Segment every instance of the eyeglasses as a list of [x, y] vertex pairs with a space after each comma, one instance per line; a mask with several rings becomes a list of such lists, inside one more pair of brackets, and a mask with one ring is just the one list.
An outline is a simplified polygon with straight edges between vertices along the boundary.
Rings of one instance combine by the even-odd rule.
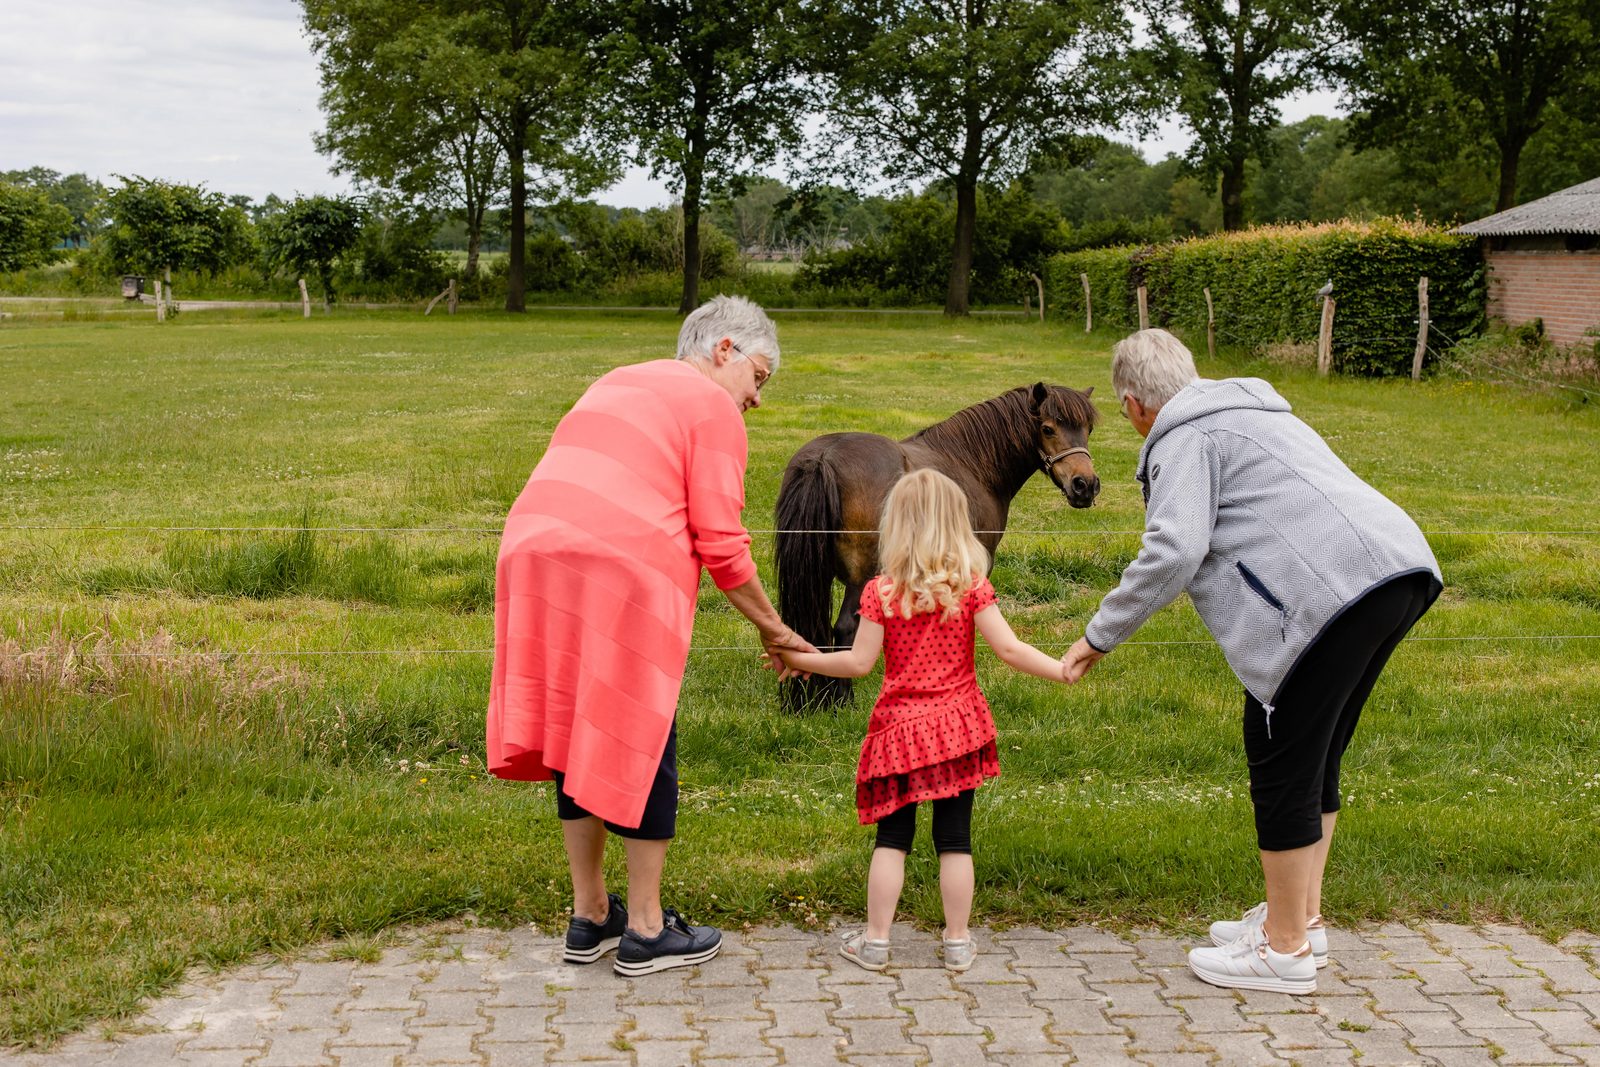
[[753, 369], [755, 377], [755, 389], [760, 392], [771, 376], [771, 372], [764, 369], [743, 352], [735, 349], [735, 358], [744, 360], [750, 363]]

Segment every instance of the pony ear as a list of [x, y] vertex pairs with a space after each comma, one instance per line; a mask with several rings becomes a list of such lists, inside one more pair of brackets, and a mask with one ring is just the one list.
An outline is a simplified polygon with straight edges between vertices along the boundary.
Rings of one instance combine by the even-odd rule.
[[1048, 387], [1042, 382], [1037, 382], [1031, 388], [1030, 399], [1033, 410], [1036, 414], [1043, 405], [1049, 394]]
[[1095, 387], [1091, 385], [1083, 391], [1083, 395], [1085, 398], [1092, 397]]

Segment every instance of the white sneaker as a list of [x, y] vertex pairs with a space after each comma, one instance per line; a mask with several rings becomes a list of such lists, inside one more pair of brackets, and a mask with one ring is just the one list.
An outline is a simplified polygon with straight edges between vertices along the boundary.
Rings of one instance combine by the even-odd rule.
[[[1236, 921], [1220, 921], [1212, 923], [1209, 931], [1213, 945], [1221, 947], [1228, 945], [1246, 936], [1250, 930], [1263, 931], [1267, 913], [1267, 904], [1262, 902], [1244, 913], [1241, 919]], [[1328, 942], [1327, 929], [1321, 914], [1311, 918], [1307, 926], [1307, 939], [1311, 946], [1316, 968], [1321, 969], [1328, 965]]]
[[1262, 936], [1248, 936], [1225, 946], [1199, 948], [1189, 951], [1188, 962], [1191, 971], [1203, 981], [1216, 986], [1300, 995], [1314, 993], [1316, 986], [1316, 969], [1309, 941], [1293, 954], [1275, 952]]

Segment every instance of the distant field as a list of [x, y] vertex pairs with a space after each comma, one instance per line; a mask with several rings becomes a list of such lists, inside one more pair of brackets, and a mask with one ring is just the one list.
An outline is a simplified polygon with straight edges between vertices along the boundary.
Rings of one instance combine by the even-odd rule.
[[[471, 911], [487, 922], [558, 924], [568, 898], [550, 791], [486, 779], [482, 737], [497, 529], [561, 414], [609, 366], [670, 354], [678, 322], [668, 314], [467, 312], [453, 317], [344, 311], [307, 321], [282, 313], [186, 315], [165, 329], [143, 321], [0, 324], [0, 619], [0, 1041], [27, 1043], [126, 1012], [195, 963], [222, 964], [339, 935], [363, 944], [390, 925]], [[1549, 932], [1600, 927], [1600, 640], [1600, 588], [1600, 410], [1460, 381], [1331, 381], [1238, 360], [1204, 369], [1269, 376], [1352, 467], [1410, 510], [1430, 533], [1449, 587], [1375, 692], [1346, 766], [1349, 797], [1327, 891], [1333, 920], [1511, 918]], [[975, 823], [979, 922], [1157, 924], [1181, 930], [1259, 899], [1239, 729], [1240, 689], [1210, 644], [1127, 646], [1073, 690], [1013, 675], [981, 652], [980, 671], [1000, 724], [1003, 777], [980, 792]], [[1019, 495], [994, 574], [1009, 619], [1041, 647], [1064, 650], [1135, 552], [1142, 505], [1131, 476], [1139, 442], [1109, 395], [1108, 336], [1014, 321], [803, 313], [780, 317], [784, 364], [750, 418], [749, 521], [768, 582], [773, 501], [785, 459], [815, 433], [857, 427], [901, 436], [968, 404], [1036, 379], [1095, 387], [1105, 421], [1091, 442], [1106, 489], [1094, 510], [1074, 511], [1040, 478]], [[668, 902], [700, 921], [807, 920], [862, 913], [869, 833], [854, 824], [851, 777], [874, 679], [847, 713], [791, 717], [777, 710], [771, 676], [756, 670], [754, 634], [706, 585], [680, 715], [685, 811], [667, 871]], [[906, 907], [925, 922], [939, 915], [931, 851], [911, 860]], [[1204, 641], [1198, 618], [1180, 603], [1138, 635], [1148, 642]], [[277, 527], [253, 532], [22, 529], [18, 526]], [[315, 527], [426, 528], [413, 532], [322, 531]]]

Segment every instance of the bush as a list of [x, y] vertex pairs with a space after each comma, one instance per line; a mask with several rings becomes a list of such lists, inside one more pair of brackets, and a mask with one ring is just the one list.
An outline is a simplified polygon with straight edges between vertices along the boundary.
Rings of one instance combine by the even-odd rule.
[[1317, 291], [1331, 280], [1336, 310], [1333, 337], [1334, 368], [1344, 373], [1378, 377], [1409, 373], [1415, 345], [1418, 278], [1429, 276], [1430, 319], [1436, 331], [1432, 343], [1437, 349], [1479, 332], [1484, 320], [1485, 294], [1481, 263], [1474, 240], [1417, 224], [1381, 219], [1377, 222], [1264, 227], [1161, 245], [1064, 254], [1051, 261], [1047, 293], [1055, 313], [1070, 319], [1083, 314], [1080, 272], [1090, 273], [1097, 323], [1128, 329], [1137, 326], [1136, 288], [1146, 284], [1152, 324], [1203, 332], [1206, 326], [1205, 288], [1211, 289], [1219, 340], [1258, 347], [1276, 343], [1314, 343], [1320, 327], [1321, 303]]
[[45, 193], [13, 184], [0, 183], [0, 272], [13, 272], [50, 263], [57, 257], [56, 246], [72, 232], [73, 220], [66, 208], [52, 202]]

